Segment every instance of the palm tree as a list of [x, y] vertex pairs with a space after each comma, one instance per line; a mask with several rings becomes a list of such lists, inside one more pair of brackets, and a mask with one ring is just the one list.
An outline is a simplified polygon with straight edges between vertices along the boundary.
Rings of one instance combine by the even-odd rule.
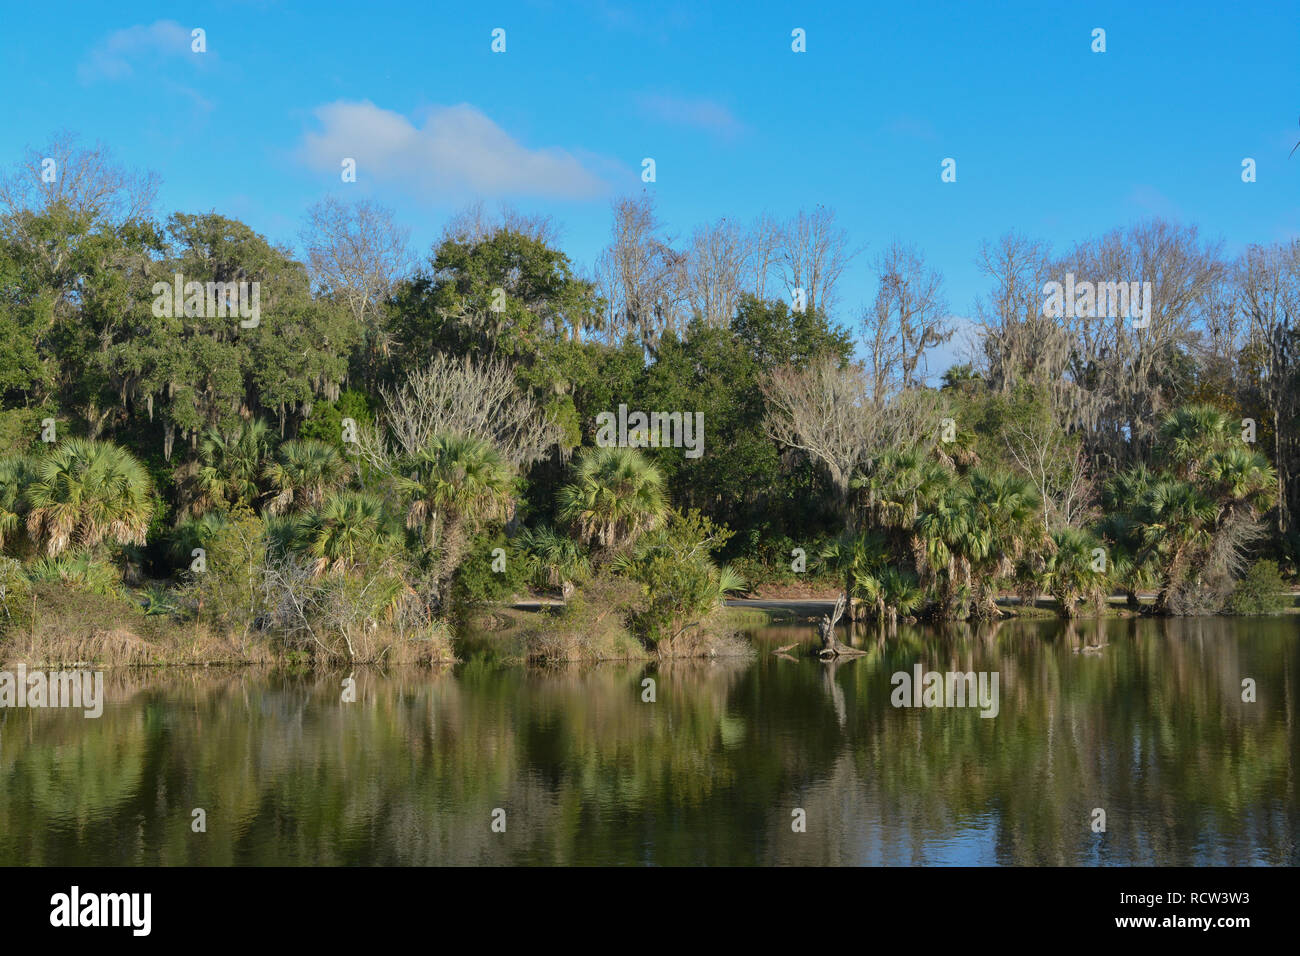
[[1137, 509], [1138, 535], [1142, 545], [1136, 561], [1157, 554], [1161, 560], [1161, 580], [1156, 602], [1157, 611], [1168, 612], [1170, 597], [1197, 553], [1205, 549], [1211, 541], [1210, 529], [1218, 513], [1217, 505], [1190, 482], [1166, 480], [1155, 483], [1147, 492]]
[[63, 442], [36, 463], [35, 478], [27, 488], [27, 531], [46, 556], [54, 557], [74, 546], [90, 550], [108, 542], [119, 546], [144, 544], [153, 509], [152, 483], [146, 470], [132, 454], [115, 444], [73, 437]]
[[121, 581], [117, 569], [111, 564], [94, 555], [65, 553], [55, 557], [43, 557], [32, 562], [26, 570], [31, 581], [54, 581], [77, 590], [104, 595], [113, 595], [121, 592]]
[[559, 589], [562, 596], [567, 597], [573, 589], [575, 582], [580, 583], [590, 574], [590, 561], [581, 544], [547, 526], [542, 526], [535, 529], [525, 529], [516, 538], [517, 545], [523, 551], [525, 563], [531, 578], [538, 586]]
[[983, 468], [972, 471], [969, 479], [975, 514], [974, 526], [980, 533], [974, 538], [981, 543], [970, 557], [976, 584], [976, 613], [983, 617], [996, 617], [1001, 614], [995, 602], [998, 583], [1013, 572], [1017, 561], [1030, 549], [1042, 544], [1043, 536], [1039, 512], [1041, 502], [1031, 483], [1021, 476], [1008, 472], [993, 471]]
[[179, 522], [170, 534], [169, 555], [178, 565], [189, 565], [194, 549], [206, 547], [213, 538], [228, 522], [228, 517], [220, 512], [210, 511], [197, 518], [189, 518]]
[[1238, 446], [1231, 446], [1215, 452], [1208, 457], [1201, 468], [1202, 483], [1213, 497], [1222, 504], [1226, 516], [1246, 513], [1254, 516], [1267, 509], [1271, 504], [1270, 494], [1276, 487], [1276, 472], [1263, 455]]
[[925, 594], [916, 575], [911, 572], [887, 566], [879, 575], [879, 587], [886, 612], [886, 617], [891, 630], [896, 627], [898, 615], [910, 616], [924, 603]]
[[818, 556], [821, 566], [842, 575], [849, 619], [856, 620], [856, 603], [862, 601], [873, 606], [879, 617], [884, 618], [886, 608], [883, 599], [880, 576], [888, 561], [889, 551], [885, 538], [878, 532], [859, 534], [847, 531], [827, 545]]
[[1096, 538], [1085, 530], [1066, 528], [1052, 533], [1052, 546], [1045, 560], [1044, 580], [1045, 588], [1057, 601], [1059, 615], [1069, 618], [1076, 616], [1079, 603], [1084, 600], [1104, 601], [1108, 580], [1106, 571], [1097, 567], [1094, 552], [1100, 545]]
[[945, 620], [962, 617], [971, 587], [971, 565], [988, 551], [990, 542], [987, 529], [980, 528], [968, 485], [952, 484], [943, 490], [918, 518], [916, 525], [924, 549], [926, 582], [938, 591], [941, 615]]
[[1108, 479], [1102, 485], [1102, 505], [1105, 515], [1096, 527], [1108, 544], [1108, 562], [1110, 578], [1125, 590], [1127, 606], [1134, 609], [1139, 608], [1138, 590], [1152, 585], [1156, 578], [1156, 555], [1144, 545], [1141, 534], [1142, 524], [1137, 515], [1138, 509], [1158, 479], [1145, 465], [1141, 464]]
[[1165, 418], [1160, 425], [1161, 448], [1167, 457], [1177, 478], [1186, 479], [1195, 477], [1202, 462], [1211, 454], [1225, 447], [1232, 431], [1230, 420], [1224, 412], [1210, 405], [1187, 405], [1177, 409]]
[[267, 465], [264, 474], [272, 489], [269, 494], [274, 495], [269, 505], [270, 513], [279, 515], [297, 508], [309, 508], [319, 506], [330, 492], [337, 490], [346, 482], [346, 466], [343, 457], [336, 447], [325, 442], [313, 439], [290, 440], [281, 446], [277, 454], [277, 460]]
[[631, 546], [639, 535], [662, 525], [667, 508], [662, 472], [636, 449], [621, 447], [596, 447], [584, 449], [575, 465], [573, 482], [561, 488], [558, 494], [560, 518], [572, 524], [584, 539], [610, 552]]
[[273, 433], [263, 421], [256, 420], [241, 425], [231, 432], [209, 429], [200, 448], [200, 463], [192, 480], [199, 494], [193, 508], [200, 512], [213, 508], [226, 509], [242, 506], [249, 508], [259, 495], [258, 479], [263, 475], [265, 461], [270, 453]]
[[852, 479], [851, 486], [862, 489], [869, 522], [903, 538], [899, 545], [910, 550], [914, 565], [920, 570], [924, 560], [924, 546], [916, 532], [915, 524], [922, 510], [930, 505], [954, 480], [954, 473], [939, 462], [915, 449], [886, 452], [877, 459], [869, 474]]
[[27, 509], [26, 492], [28, 487], [35, 478], [35, 465], [31, 458], [21, 453], [0, 458], [0, 552], [14, 544], [14, 536], [22, 531]]
[[321, 574], [328, 570], [339, 572], [350, 570], [365, 562], [383, 538], [383, 506], [378, 498], [366, 492], [342, 491], [330, 495], [317, 507], [311, 509], [303, 515], [298, 524], [298, 537], [309, 553], [316, 558], [316, 573]]
[[401, 479], [400, 486], [411, 498], [406, 521], [408, 529], [421, 529], [427, 545], [432, 551], [463, 530], [473, 530], [490, 521], [507, 519], [514, 499], [514, 481], [511, 471], [498, 452], [489, 444], [476, 438], [439, 434], [410, 461], [410, 476]]

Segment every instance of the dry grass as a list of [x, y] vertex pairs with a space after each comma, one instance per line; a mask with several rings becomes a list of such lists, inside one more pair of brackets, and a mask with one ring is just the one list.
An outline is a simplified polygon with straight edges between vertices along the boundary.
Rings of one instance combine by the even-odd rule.
[[[221, 631], [202, 622], [182, 621], [166, 615], [148, 616], [140, 608], [121, 598], [94, 594], [47, 581], [35, 587], [32, 619], [0, 633], [0, 662], [42, 665], [94, 664], [107, 667], [231, 664], [244, 665], [305, 661], [301, 648], [273, 632], [245, 634]], [[399, 632], [381, 625], [353, 638], [354, 663], [431, 664], [455, 661], [450, 629], [438, 621], [432, 626], [416, 631]], [[323, 654], [309, 656], [318, 663], [339, 663]]]

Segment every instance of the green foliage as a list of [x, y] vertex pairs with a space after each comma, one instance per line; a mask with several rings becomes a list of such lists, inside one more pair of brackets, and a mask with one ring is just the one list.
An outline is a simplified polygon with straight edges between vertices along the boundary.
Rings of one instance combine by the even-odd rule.
[[19, 561], [13, 558], [0, 556], [0, 635], [12, 630], [20, 630], [30, 625], [33, 608], [31, 582]]
[[523, 529], [514, 541], [515, 552], [529, 583], [538, 588], [559, 590], [564, 593], [574, 586], [581, 586], [592, 573], [591, 559], [581, 544], [547, 526], [541, 526], [535, 529]]
[[46, 556], [54, 557], [70, 549], [93, 549], [103, 545], [143, 545], [154, 506], [151, 481], [145, 469], [129, 451], [110, 443], [74, 438], [65, 440], [35, 461], [33, 478], [25, 488], [28, 533]]
[[297, 521], [295, 539], [300, 548], [315, 560], [318, 574], [327, 571], [339, 572], [379, 563], [383, 554], [391, 552], [394, 541], [393, 529], [386, 517], [382, 501], [374, 495], [364, 492], [345, 490], [328, 495], [320, 504], [307, 510]]
[[343, 391], [335, 401], [317, 401], [312, 404], [311, 414], [302, 423], [298, 431], [298, 439], [313, 439], [331, 444], [342, 450], [346, 449], [342, 440], [343, 429], [342, 425], [344, 418], [351, 418], [359, 429], [371, 424], [374, 417], [367, 394], [353, 389]]
[[597, 447], [583, 449], [573, 467], [573, 481], [560, 489], [558, 517], [570, 524], [581, 538], [595, 546], [612, 552], [633, 545], [639, 536], [660, 526], [664, 518], [666, 502], [662, 472], [636, 449], [624, 447]]
[[670, 650], [674, 641], [689, 629], [705, 626], [708, 618], [723, 607], [727, 595], [745, 588], [745, 581], [728, 567], [715, 565], [710, 556], [724, 545], [731, 533], [695, 511], [685, 514], [674, 511], [665, 526], [642, 536], [634, 550], [620, 555], [612, 564], [613, 570], [639, 583], [644, 603], [629, 619], [633, 632], [649, 644], [665, 651]]
[[1285, 582], [1282, 578], [1276, 561], [1261, 558], [1253, 563], [1244, 577], [1238, 581], [1228, 601], [1227, 610], [1231, 613], [1241, 615], [1251, 615], [1275, 613], [1289, 607], [1292, 602]]
[[54, 582], [71, 589], [105, 596], [120, 595], [122, 591], [120, 576], [115, 567], [99, 558], [85, 554], [61, 554], [55, 557], [42, 557], [28, 565], [27, 572], [33, 583]]
[[1099, 602], [1103, 600], [1109, 584], [1109, 579], [1103, 563], [1098, 561], [1094, 552], [1101, 544], [1091, 533], [1077, 529], [1063, 529], [1052, 534], [1052, 547], [1046, 556], [1042, 587], [1055, 598], [1061, 616], [1074, 617], [1081, 602]]
[[236, 512], [211, 535], [206, 544], [206, 569], [201, 572], [188, 571], [183, 594], [202, 620], [209, 621], [235, 633], [247, 634], [266, 610], [265, 591], [265, 573], [267, 566], [267, 528], [262, 519], [248, 512]]
[[[465, 551], [465, 555], [456, 572], [453, 584], [453, 599], [458, 606], [469, 607], [508, 600], [513, 595], [527, 593], [530, 567], [526, 555], [514, 549], [503, 532], [492, 534], [479, 534], [472, 537]], [[494, 570], [500, 556], [505, 556], [503, 570]], [[501, 555], [494, 553], [501, 548]]]

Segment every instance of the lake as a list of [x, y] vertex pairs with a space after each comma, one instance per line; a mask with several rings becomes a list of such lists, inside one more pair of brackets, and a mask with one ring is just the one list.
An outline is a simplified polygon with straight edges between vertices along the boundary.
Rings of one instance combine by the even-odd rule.
[[[1300, 824], [1295, 769], [1300, 762], [1300, 618], [1006, 622], [988, 629], [904, 626], [881, 647], [869, 629], [857, 635], [868, 656], [832, 664], [773, 656], [775, 647], [816, 641], [811, 626], [767, 626], [750, 632], [757, 653], [748, 659], [525, 669], [494, 662], [489, 636], [467, 642], [464, 663], [442, 669], [357, 670], [354, 702], [343, 701], [344, 672], [200, 668], [105, 673], [105, 712], [96, 720], [73, 710], [0, 708], [0, 865], [403, 865], [1096, 864], [1297, 865]], [[928, 671], [997, 674], [997, 716], [982, 717], [979, 707], [895, 707], [894, 676]], [[1245, 679], [1254, 681], [1254, 702], [1242, 701]]]

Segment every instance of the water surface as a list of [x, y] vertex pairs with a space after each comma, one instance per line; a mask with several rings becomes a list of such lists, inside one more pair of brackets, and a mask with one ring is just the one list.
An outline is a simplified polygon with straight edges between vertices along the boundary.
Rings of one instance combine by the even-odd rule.
[[[342, 674], [200, 669], [106, 674], [107, 705], [99, 720], [71, 711], [0, 709], [0, 865], [737, 864], [1300, 864], [1296, 786], [1300, 619], [1217, 619], [1008, 623], [987, 630], [904, 627], [881, 648], [870, 631], [858, 636], [869, 656], [834, 664], [772, 656], [777, 646], [814, 640], [810, 627], [767, 627], [750, 635], [759, 653], [744, 660], [532, 669], [498, 665], [480, 641], [456, 668], [356, 672], [356, 703], [341, 701]], [[927, 670], [999, 673], [999, 714], [988, 720], [971, 708], [895, 708], [890, 677], [918, 663]], [[1257, 702], [1242, 702], [1244, 678], [1255, 680]], [[206, 812], [206, 833], [191, 829], [195, 807]], [[1092, 832], [1096, 808], [1106, 811], [1105, 833]], [[647, 676], [655, 681], [655, 702], [642, 701]], [[491, 829], [497, 809], [504, 810], [505, 833]], [[794, 831], [800, 809], [807, 831]]]

